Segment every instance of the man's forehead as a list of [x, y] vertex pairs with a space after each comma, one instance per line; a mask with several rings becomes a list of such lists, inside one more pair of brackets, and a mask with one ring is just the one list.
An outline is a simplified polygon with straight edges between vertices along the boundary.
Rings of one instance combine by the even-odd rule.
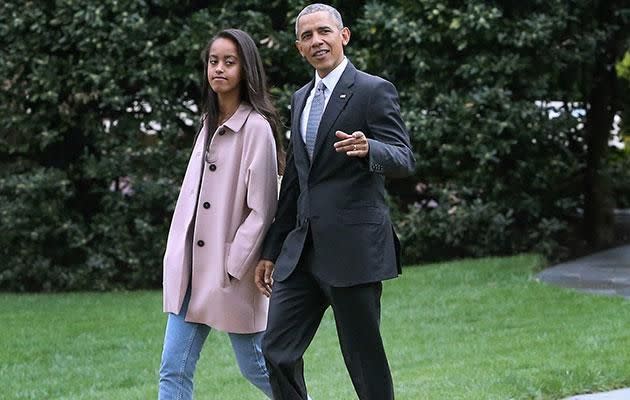
[[298, 21], [298, 31], [301, 32], [308, 29], [317, 29], [327, 27], [331, 27], [333, 28], [337, 26], [336, 22], [332, 16], [328, 12], [324, 11], [319, 11], [314, 13], [303, 15]]

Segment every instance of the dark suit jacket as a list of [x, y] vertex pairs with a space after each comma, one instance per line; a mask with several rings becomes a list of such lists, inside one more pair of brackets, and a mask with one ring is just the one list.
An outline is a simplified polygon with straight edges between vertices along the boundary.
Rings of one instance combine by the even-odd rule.
[[[309, 93], [314, 84], [314, 80], [297, 91], [292, 97], [291, 136], [285, 173], [282, 181], [277, 214], [263, 245], [262, 258], [275, 261], [274, 279], [280, 281], [286, 279], [296, 267], [302, 253], [307, 235], [310, 229], [314, 254], [311, 267], [313, 273], [323, 281], [334, 286], [350, 286], [392, 278], [401, 273], [399, 243], [392, 226], [386, 201], [384, 183], [385, 177], [403, 177], [413, 173], [415, 163], [407, 131], [401, 118], [397, 92], [390, 82], [358, 70], [349, 62], [332, 94], [320, 121], [312, 163], [309, 159], [300, 131], [300, 117]], [[369, 155], [365, 158], [350, 157], [343, 153], [337, 153], [333, 145], [338, 140], [335, 135], [337, 129], [349, 134], [360, 129], [369, 140]]]

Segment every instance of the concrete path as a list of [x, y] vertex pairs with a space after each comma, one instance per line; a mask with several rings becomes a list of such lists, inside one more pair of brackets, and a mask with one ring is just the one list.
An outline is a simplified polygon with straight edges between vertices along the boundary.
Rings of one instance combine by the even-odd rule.
[[[578, 259], [560, 264], [545, 270], [538, 274], [537, 278], [544, 282], [563, 287], [572, 288], [594, 294], [609, 295], [618, 295], [630, 299], [630, 245], [607, 250]], [[569, 397], [563, 400], [630, 400], [630, 388], [601, 393], [586, 394]]]
[[596, 294], [613, 295], [620, 295], [630, 299], [630, 245], [611, 249], [557, 265], [541, 272], [536, 276], [541, 280], [556, 285], [585, 291]]
[[630, 389], [619, 389], [621, 390], [610, 391], [610, 392], [581, 395], [575, 396], [564, 399], [565, 400], [630, 400]]

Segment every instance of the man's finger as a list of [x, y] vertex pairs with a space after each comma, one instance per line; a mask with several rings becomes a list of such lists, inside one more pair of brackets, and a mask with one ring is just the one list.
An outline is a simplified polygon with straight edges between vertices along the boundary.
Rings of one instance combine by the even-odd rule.
[[266, 290], [265, 285], [262, 280], [258, 273], [258, 271], [256, 271], [257, 273], [255, 277], [255, 284], [258, 290], [263, 294], [265, 294]]
[[355, 131], [354, 133], [353, 131], [352, 137], [358, 139], [360, 139], [366, 136], [364, 134], [362, 131]]
[[269, 285], [273, 284], [272, 283], [273, 264], [270, 265], [268, 264], [265, 269], [264, 276], [264, 282]]
[[352, 135], [349, 135], [342, 131], [339, 131], [339, 130], [335, 132], [336, 137], [340, 138], [341, 139], [345, 139], [352, 138]]
[[347, 151], [353, 147], [353, 145], [352, 141], [343, 140], [335, 143], [334, 146], [337, 151]]
[[260, 293], [266, 296], [266, 297], [270, 297], [271, 289], [270, 285], [266, 283], [267, 270], [269, 267], [273, 268], [273, 264], [267, 260], [260, 260], [258, 264], [257, 264], [255, 268], [254, 279], [255, 284]]

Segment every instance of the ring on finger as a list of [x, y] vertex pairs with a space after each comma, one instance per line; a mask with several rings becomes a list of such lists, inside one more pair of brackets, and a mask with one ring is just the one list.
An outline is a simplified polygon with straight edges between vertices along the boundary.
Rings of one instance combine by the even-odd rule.
[[355, 143], [354, 147], [354, 151], [358, 150], [357, 149], [357, 145]]

